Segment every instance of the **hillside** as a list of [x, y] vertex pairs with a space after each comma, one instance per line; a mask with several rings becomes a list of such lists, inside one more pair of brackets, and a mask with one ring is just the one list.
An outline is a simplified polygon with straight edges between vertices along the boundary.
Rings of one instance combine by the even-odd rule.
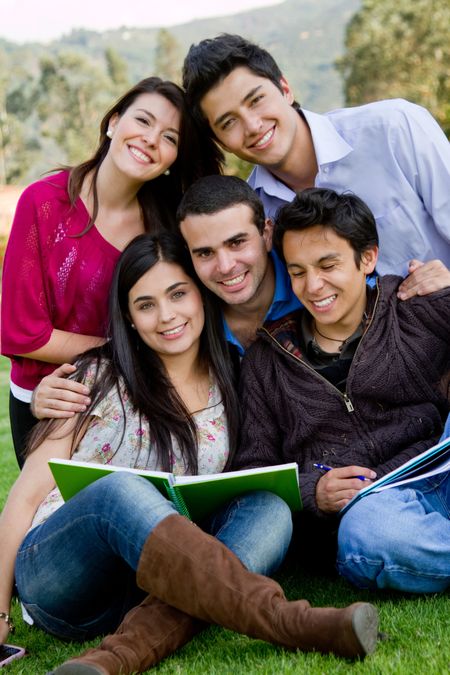
[[[340, 78], [333, 65], [335, 58], [342, 53], [344, 30], [347, 22], [360, 5], [360, 0], [287, 0], [279, 5], [244, 12], [236, 15], [195, 21], [169, 28], [170, 32], [179, 43], [180, 60], [191, 43], [225, 32], [238, 33], [257, 42], [270, 50], [278, 61], [293, 86], [299, 101], [307, 107], [320, 112], [343, 104], [342, 88]], [[106, 47], [113, 47], [127, 62], [131, 80], [135, 81], [153, 73], [157, 28], [124, 27], [118, 30], [102, 32], [79, 30], [47, 45], [35, 44], [18, 45], [0, 39], [0, 53], [3, 49], [13, 61], [32, 73], [36, 71], [39, 56], [71, 50], [101, 61]]]

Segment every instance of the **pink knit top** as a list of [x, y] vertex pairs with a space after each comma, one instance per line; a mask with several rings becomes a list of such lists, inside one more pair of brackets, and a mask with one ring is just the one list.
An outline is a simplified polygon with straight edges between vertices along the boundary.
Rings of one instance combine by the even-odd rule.
[[27, 390], [33, 390], [42, 377], [54, 369], [56, 365], [17, 356], [38, 349], [47, 343], [54, 328], [84, 335], [104, 336], [106, 332], [108, 309], [108, 295], [113, 273], [120, 251], [104, 239], [94, 225], [86, 234], [79, 237], [70, 236], [81, 233], [89, 221], [89, 214], [80, 198], [71, 208], [67, 191], [68, 172], [64, 171], [35, 182], [24, 190], [18, 203], [4, 260], [2, 289], [1, 338], [1, 352], [12, 359], [11, 379], [13, 384]]

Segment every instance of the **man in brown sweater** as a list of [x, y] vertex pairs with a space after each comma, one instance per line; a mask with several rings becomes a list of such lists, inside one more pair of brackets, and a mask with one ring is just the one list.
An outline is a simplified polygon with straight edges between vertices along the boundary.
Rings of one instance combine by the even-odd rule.
[[305, 307], [263, 327], [260, 339], [247, 351], [242, 367], [242, 404], [245, 412], [238, 466], [259, 466], [291, 461], [299, 463], [301, 489], [305, 511], [313, 515], [319, 530], [323, 522], [339, 527], [338, 571], [359, 586], [396, 589], [412, 592], [434, 592], [443, 590], [450, 584], [450, 481], [448, 472], [429, 480], [367, 496], [352, 506], [339, 523], [338, 512], [363, 487], [438, 442], [449, 405], [438, 384], [450, 366], [450, 288], [403, 302], [396, 296], [401, 277], [379, 277], [376, 289], [367, 288], [366, 277], [375, 267], [378, 252], [376, 227], [372, 214], [363, 202], [353, 195], [338, 195], [332, 190], [314, 188], [301, 193], [279, 212], [274, 236], [283, 253], [294, 292]]

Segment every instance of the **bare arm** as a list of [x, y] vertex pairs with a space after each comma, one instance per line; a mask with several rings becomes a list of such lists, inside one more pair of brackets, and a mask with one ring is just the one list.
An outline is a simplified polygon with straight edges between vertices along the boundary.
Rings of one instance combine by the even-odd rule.
[[410, 261], [408, 270], [409, 274], [399, 287], [398, 292], [399, 299], [406, 300], [417, 295], [420, 296], [428, 295], [433, 292], [450, 286], [450, 270], [439, 260], [434, 260], [424, 263], [415, 259]]
[[[30, 526], [39, 505], [55, 485], [48, 464], [50, 457], [69, 458], [73, 437], [74, 420], [66, 421], [53, 439], [47, 438], [36, 451], [28, 457], [22, 470], [11, 490], [0, 518], [0, 567], [1, 571], [0, 586], [0, 610], [9, 614], [17, 552]], [[6, 642], [9, 630], [5, 622], [0, 621], [0, 643]], [[66, 434], [62, 437], [65, 430]]]
[[62, 364], [67, 362], [71, 362], [80, 354], [94, 347], [100, 346], [106, 342], [104, 338], [73, 333], [57, 329], [53, 329], [49, 341], [43, 346], [31, 352], [17, 355], [24, 357], [57, 364]]
[[67, 376], [75, 372], [77, 368], [71, 364], [63, 364], [57, 368], [49, 375], [43, 378], [39, 384], [34, 390], [31, 405], [32, 412], [35, 417], [39, 419], [46, 418], [64, 418], [73, 417], [76, 413], [85, 411], [90, 402], [89, 394], [90, 392], [88, 387], [82, 383], [67, 379]]

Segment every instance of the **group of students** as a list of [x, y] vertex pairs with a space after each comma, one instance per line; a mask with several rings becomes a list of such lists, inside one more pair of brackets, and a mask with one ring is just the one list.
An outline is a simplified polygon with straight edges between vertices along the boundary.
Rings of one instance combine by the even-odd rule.
[[[223, 35], [191, 47], [183, 67], [183, 91], [171, 83], [148, 77], [124, 95], [102, 120], [100, 145], [94, 157], [80, 166], [50, 175], [26, 189], [19, 202], [3, 267], [2, 352], [12, 359], [10, 416], [17, 457], [24, 464], [1, 516], [0, 642], [5, 642], [10, 628], [9, 610], [14, 581], [24, 609], [38, 627], [64, 639], [84, 639], [113, 631], [99, 646], [55, 669], [54, 673], [91, 675], [140, 672], [160, 661], [211, 622], [287, 647], [361, 658], [376, 648], [378, 618], [374, 605], [358, 602], [344, 609], [311, 608], [305, 599], [289, 603], [270, 575], [281, 565], [293, 535], [311, 555], [318, 539], [334, 543], [339, 572], [357, 586], [419, 592], [443, 591], [450, 585], [450, 481], [448, 475], [366, 497], [339, 519], [339, 510], [363, 487], [434, 444], [442, 436], [448, 408], [450, 272], [450, 152], [446, 138], [426, 110], [404, 101], [387, 101], [321, 115], [304, 111], [294, 100], [290, 87], [269, 53], [239, 36]], [[295, 523], [286, 504], [272, 493], [254, 492], [238, 498], [196, 528], [145, 480], [123, 471], [101, 479], [64, 504], [46, 463], [51, 456], [195, 474], [297, 461], [304, 512]], [[248, 182], [220, 174], [222, 148], [257, 165]], [[308, 517], [318, 538], [303, 535]], [[332, 466], [323, 476], [316, 464]]]

